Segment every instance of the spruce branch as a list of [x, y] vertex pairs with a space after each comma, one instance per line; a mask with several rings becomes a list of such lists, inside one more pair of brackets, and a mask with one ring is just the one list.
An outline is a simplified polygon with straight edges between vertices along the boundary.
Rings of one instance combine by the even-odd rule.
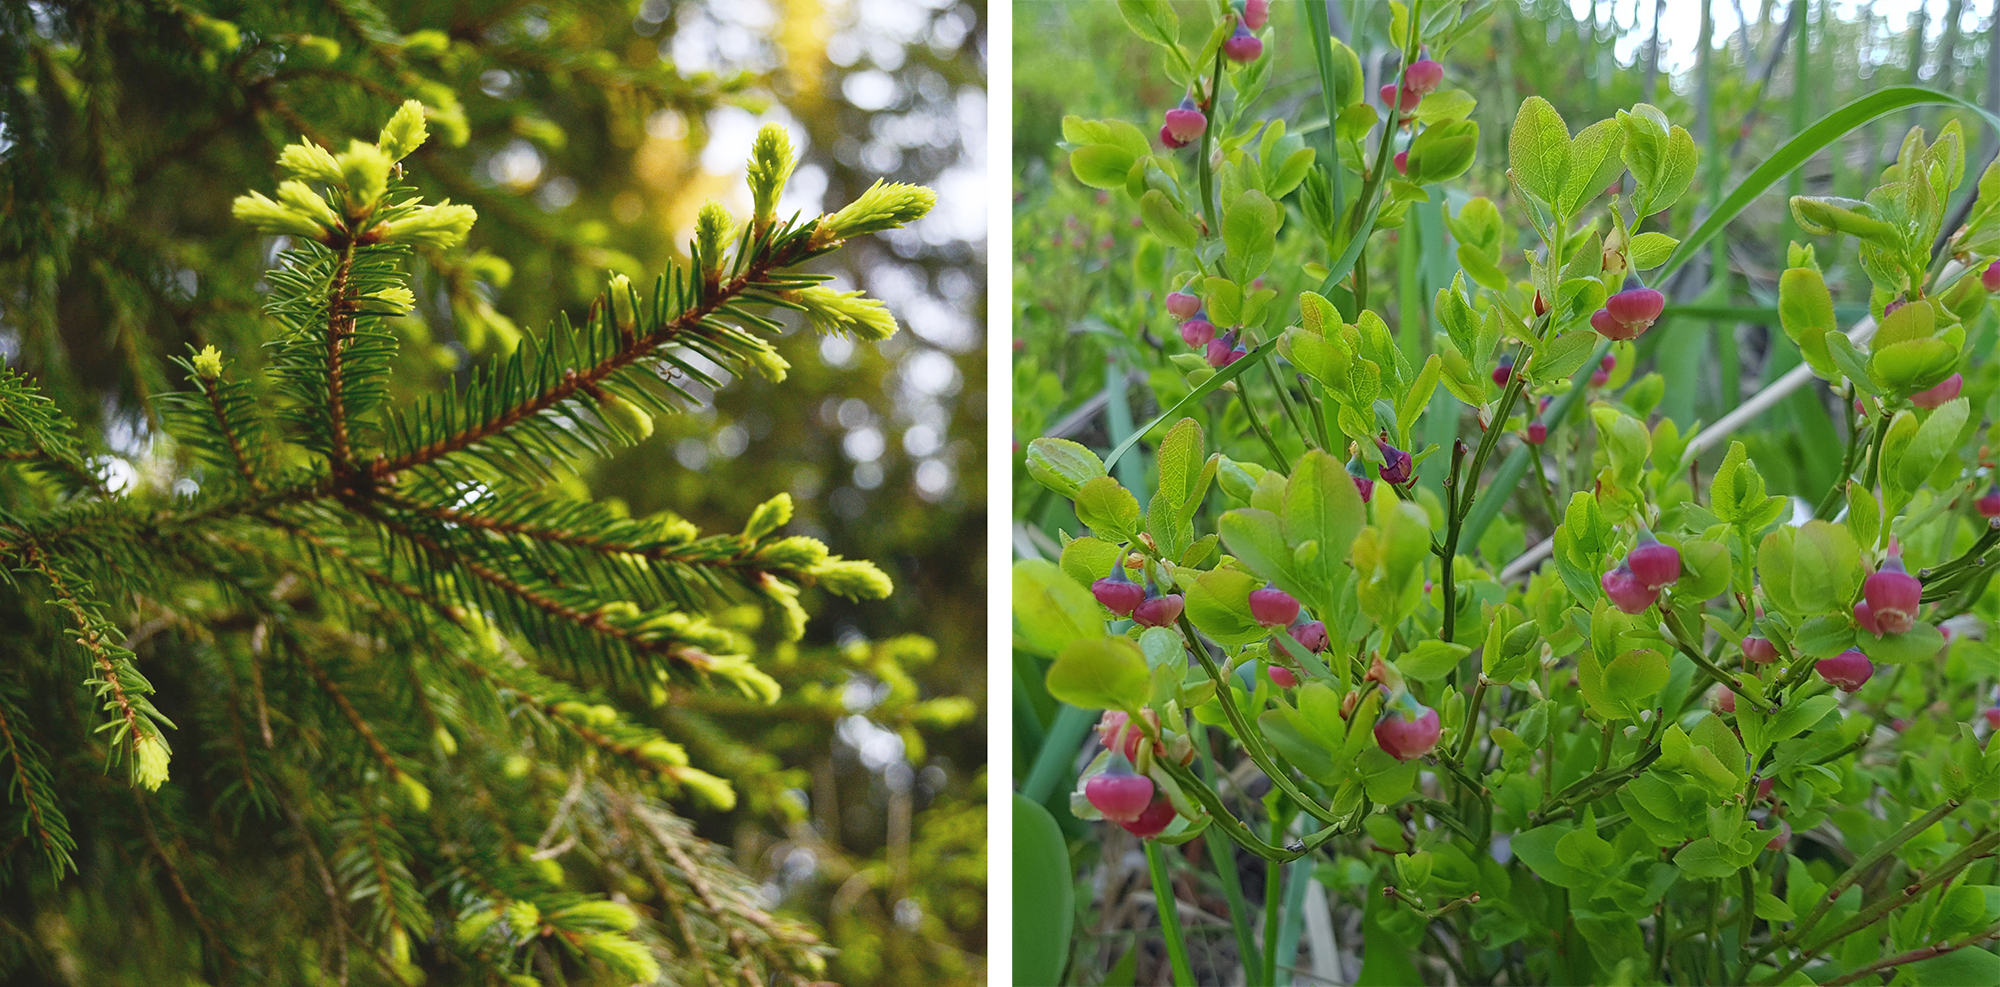
[[26, 719], [8, 697], [0, 694], [0, 752], [12, 771], [7, 791], [10, 803], [18, 796], [24, 807], [22, 835], [36, 840], [52, 873], [59, 880], [65, 869], [75, 873], [77, 868], [72, 855], [76, 848], [68, 822], [56, 801], [45, 753], [25, 732]]
[[131, 781], [151, 791], [166, 781], [170, 751], [158, 725], [172, 723], [150, 703], [151, 684], [138, 672], [130, 652], [109, 640], [117, 632], [75, 588], [81, 582], [48, 557], [38, 545], [27, 545], [27, 563], [47, 581], [56, 596], [51, 602], [69, 615], [76, 627], [76, 641], [88, 654], [96, 670], [90, 682], [111, 718], [96, 729], [113, 731], [111, 751], [126, 758]]
[[665, 657], [683, 664], [695, 671], [707, 671], [713, 668], [713, 658], [672, 636], [641, 634], [613, 620], [604, 608], [584, 609], [556, 597], [554, 589], [534, 587], [450, 549], [431, 536], [378, 512], [373, 516], [387, 530], [408, 541], [430, 557], [452, 570], [461, 570], [500, 593], [504, 598], [564, 623], [617, 643], [635, 653]]

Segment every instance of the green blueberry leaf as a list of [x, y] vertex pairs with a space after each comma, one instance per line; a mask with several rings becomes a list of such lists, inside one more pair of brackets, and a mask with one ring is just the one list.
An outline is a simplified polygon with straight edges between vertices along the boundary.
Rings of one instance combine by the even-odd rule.
[[1546, 100], [1538, 96], [1530, 96], [1520, 106], [1509, 140], [1509, 164], [1515, 176], [1525, 190], [1552, 205], [1558, 204], [1571, 169], [1572, 146], [1567, 126], [1559, 112]]
[[1100, 536], [1110, 536], [1117, 541], [1129, 541], [1136, 537], [1141, 516], [1136, 498], [1115, 479], [1107, 476], [1089, 480], [1079, 489], [1075, 502], [1077, 518]]
[[1261, 191], [1250, 189], [1242, 193], [1224, 213], [1222, 228], [1223, 239], [1229, 256], [1234, 259], [1230, 269], [1239, 281], [1247, 282], [1261, 275], [1269, 266], [1276, 247], [1276, 236], [1282, 219], [1275, 203]]
[[1151, 673], [1138, 646], [1127, 638], [1102, 635], [1074, 641], [1062, 649], [1046, 675], [1046, 685], [1051, 696], [1070, 705], [1085, 709], [1135, 709], [1146, 702], [1150, 691]]
[[1395, 663], [1399, 671], [1409, 678], [1424, 682], [1430, 682], [1441, 679], [1455, 668], [1472, 651], [1468, 646], [1431, 639], [1420, 641], [1414, 648], [1397, 658]]
[[1065, 573], [1056, 563], [1045, 560], [1020, 560], [1013, 567], [1012, 595], [1015, 646], [1032, 654], [1053, 658], [1074, 641], [1104, 636], [1103, 611], [1089, 590]]
[[1089, 187], [1102, 190], [1116, 190], [1127, 186], [1129, 176], [1139, 157], [1126, 148], [1110, 144], [1088, 144], [1074, 150], [1069, 157], [1072, 174], [1079, 182]]
[[1030, 441], [1026, 455], [1026, 466], [1030, 476], [1047, 488], [1067, 499], [1074, 500], [1083, 484], [1092, 479], [1107, 476], [1104, 465], [1097, 455], [1085, 446], [1067, 439], [1042, 437]]
[[1198, 230], [1161, 190], [1149, 188], [1140, 199], [1141, 214], [1148, 230], [1168, 243], [1183, 249], [1194, 249], [1198, 239]]

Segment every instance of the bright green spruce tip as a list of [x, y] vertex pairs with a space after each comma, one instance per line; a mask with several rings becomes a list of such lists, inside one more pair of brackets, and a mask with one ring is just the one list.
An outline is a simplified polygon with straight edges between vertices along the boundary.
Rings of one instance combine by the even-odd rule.
[[703, 263], [711, 271], [719, 268], [725, 242], [734, 228], [734, 221], [725, 207], [711, 198], [698, 211], [696, 229], [696, 240]]
[[220, 352], [214, 345], [207, 345], [193, 356], [192, 364], [197, 374], [206, 379], [212, 380], [218, 378], [222, 372], [222, 357]]
[[[389, 204], [385, 198], [396, 163], [428, 140], [425, 105], [416, 100], [406, 100], [382, 129], [375, 144], [352, 139], [346, 150], [337, 155], [305, 138], [282, 149], [276, 163], [289, 177], [279, 183], [275, 199], [253, 190], [232, 202], [232, 215], [266, 233], [305, 237], [323, 242], [352, 241], [370, 234], [377, 241], [449, 249], [462, 243], [478, 216], [472, 207], [447, 201], [426, 205], [415, 199]], [[339, 191], [346, 218], [309, 184], [317, 182]], [[366, 224], [355, 230], [348, 227], [356, 221]]]
[[360, 214], [373, 207], [384, 196], [393, 160], [383, 149], [373, 144], [357, 140], [350, 140], [349, 148], [336, 157], [342, 176], [342, 184], [346, 190], [350, 212]]
[[777, 201], [795, 166], [796, 162], [788, 135], [784, 128], [776, 124], [766, 124], [758, 131], [747, 172], [748, 183], [753, 193], [755, 219], [760, 231], [773, 220]]
[[839, 291], [818, 284], [787, 293], [785, 297], [803, 308], [809, 322], [815, 330], [824, 334], [848, 336], [869, 341], [887, 340], [897, 332], [898, 325], [882, 300], [867, 297], [862, 291]]
[[421, 102], [413, 99], [404, 101], [378, 136], [377, 145], [392, 161], [399, 161], [422, 145], [428, 137], [425, 121], [424, 108]]
[[936, 203], [935, 191], [922, 186], [878, 180], [872, 187], [843, 209], [822, 219], [823, 226], [837, 238], [845, 238], [897, 228], [924, 216]]

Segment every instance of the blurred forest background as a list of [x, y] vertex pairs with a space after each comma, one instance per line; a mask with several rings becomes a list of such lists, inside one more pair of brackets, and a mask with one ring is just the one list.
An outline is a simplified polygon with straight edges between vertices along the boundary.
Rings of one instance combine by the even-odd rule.
[[[1480, 146], [1467, 177], [1411, 207], [1403, 224], [1373, 238], [1366, 258], [1376, 309], [1398, 333], [1432, 334], [1431, 300], [1459, 269], [1450, 220], [1469, 195], [1489, 196], [1515, 225], [1506, 176], [1507, 144], [1518, 105], [1530, 95], [1549, 99], [1574, 130], [1645, 100], [1690, 130], [1703, 154], [1692, 189], [1655, 227], [1682, 236], [1780, 144], [1836, 108], [1886, 85], [1940, 89], [1995, 111], [2000, 102], [2000, 3], [1942, 0], [1465, 0], [1466, 11], [1490, 8], [1484, 23], [1442, 57], [1446, 86], [1475, 96]], [[1027, 476], [1022, 449], [1037, 436], [1069, 437], [1103, 453], [1189, 390], [1167, 355], [1183, 350], [1163, 304], [1168, 273], [1130, 198], [1088, 189], [1071, 176], [1060, 124], [1065, 116], [1129, 121], [1151, 136], [1184, 94], [1165, 76], [1161, 49], [1137, 37], [1112, 3], [1059, 0], [1015, 6], [1013, 412], [1014, 556], [1056, 558], [1062, 533], [1082, 530], [1067, 504]], [[1791, 174], [1783, 192], [1764, 195], [1663, 289], [1669, 305], [1659, 326], [1640, 339], [1634, 376], [1657, 371], [1666, 383], [1659, 413], [1683, 423], [1714, 422], [1800, 362], [1776, 318], [1777, 281], [1792, 239], [1813, 243], [1845, 328], [1866, 314], [1869, 286], [1852, 243], [1800, 235], [1785, 202], [1792, 193], [1864, 198], [1913, 125], [1933, 136], [1953, 118], [1966, 130], [1968, 174], [1981, 174], [2000, 142], [1971, 112], [1922, 107], [1884, 117]], [[1140, 842], [1113, 826], [1094, 832], [1067, 811], [1075, 762], [1045, 804], [1066, 829], [1078, 868], [1076, 938], [1069, 983], [1167, 982]], [[1807, 457], [1805, 449], [1838, 447], [1837, 404], [1824, 388], [1803, 387], [1737, 431], [1775, 492], [1817, 501], [1834, 481], [1838, 463]], [[1275, 0], [1264, 57], [1274, 62], [1258, 111], [1327, 154], [1326, 119], [1301, 3]], [[1086, 759], [1096, 750], [1041, 745], [1056, 713], [1037, 660], [1016, 652], [1013, 771], [1017, 788], [1048, 760]], [[1398, 70], [1390, 4], [1373, 0], [1325, 1], [1333, 33], [1359, 53], [1370, 95]], [[1527, 495], [1489, 529], [1480, 550], [1498, 565], [1526, 549], [1525, 515], [1546, 531], [1542, 509]], [[1233, 949], [1228, 922], [1199, 919], [1187, 927], [1197, 969]], [[1282, 239], [1274, 272], [1329, 261], [1314, 236]], [[1182, 891], [1210, 916], [1228, 915], [1226, 898], [1214, 881]], [[1213, 0], [1174, 0], [1183, 25], [1212, 23]], [[1284, 202], [1287, 230], [1306, 228], [1296, 192]], [[1321, 883], [1350, 899], [1359, 892], [1327, 866]], [[1502, 244], [1515, 270], [1532, 234]], [[1956, 229], [1973, 187], [1969, 181], [1952, 204]], [[1359, 928], [1337, 929], [1337, 942], [1352, 950]], [[1152, 467], [1129, 455], [1119, 465], [1141, 476]], [[1280, 302], [1306, 282], [1277, 280]], [[1263, 449], [1245, 435], [1246, 458]]]
[[[778, 346], [794, 368], [783, 388], [743, 379], [586, 475], [590, 494], [622, 500], [634, 516], [671, 508], [706, 529], [732, 530], [768, 495], [789, 490], [799, 508], [793, 530], [882, 565], [898, 586], [893, 599], [861, 606], [814, 593], [807, 641], [774, 673], [787, 691], [776, 708], [691, 693], [665, 720], [671, 736], [727, 770], [741, 798], [732, 813], [694, 813], [693, 822], [763, 888], [764, 905], [817, 923], [840, 952], [827, 975], [853, 984], [980, 981], [985, 927], [983, 574], [986, 12], [981, 0], [750, 0], [603, 2], [489, 0], [11, 1], [0, 3], [0, 360], [38, 380], [85, 429], [114, 485], [156, 478], [173, 460], [158, 439], [155, 395], [182, 385], [166, 358], [209, 343], [250, 362], [271, 330], [261, 317], [269, 241], [229, 216], [232, 196], [272, 185], [276, 150], [303, 134], [335, 148], [374, 130], [405, 97], [431, 106], [434, 140], [409, 162], [411, 185], [479, 209], [465, 265], [417, 264], [417, 311], [400, 322], [403, 379], [419, 392], [582, 309], [614, 271], [643, 284], [684, 255], [700, 203], [712, 196], [747, 214], [742, 167], [759, 124], [784, 123], [803, 157], [779, 213], [839, 208], [880, 177], [935, 187], [940, 206], [914, 227], [856, 242], [824, 270], [888, 303], [906, 329], [882, 345], [793, 333]], [[93, 888], [66, 887], [84, 924]]]

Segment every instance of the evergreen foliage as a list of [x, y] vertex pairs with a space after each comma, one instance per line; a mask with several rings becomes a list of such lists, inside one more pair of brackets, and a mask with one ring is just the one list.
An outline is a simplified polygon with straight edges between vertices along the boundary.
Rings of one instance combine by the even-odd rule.
[[[163, 369], [134, 351], [129, 319], [118, 320], [130, 387], [172, 443], [167, 476], [117, 474], [90, 432], [51, 400], [76, 366], [39, 333], [45, 381], [0, 368], [0, 773], [7, 775], [0, 975], [35, 983], [788, 983], [824, 978], [830, 951], [807, 925], [770, 913], [767, 896], [683, 817], [739, 804], [797, 822], [786, 788], [799, 784], [744, 722], [794, 723], [786, 742], [831, 731], [825, 660], [801, 660], [810, 596], [884, 599], [889, 576], [787, 529], [793, 501], [780, 492], [730, 533], [706, 533], [676, 514], [630, 517], [619, 503], [581, 496], [580, 468], [651, 435], [654, 418], [701, 402], [747, 372], [781, 382], [789, 368], [769, 342], [787, 309], [823, 331], [881, 340], [897, 329], [884, 306], [803, 267], [848, 241], [913, 221], [932, 204], [927, 189], [883, 183], [826, 217], [778, 217], [774, 206], [797, 161], [781, 128], [759, 134], [750, 170], [755, 215], [740, 225], [718, 205], [704, 210], [689, 257], [642, 287], [618, 273], [581, 318], [523, 333], [486, 307], [480, 325], [519, 344], [438, 390], [412, 386], [409, 312], [426, 290], [462, 295], [467, 270], [492, 271], [498, 259], [462, 251], [475, 209], [423, 195], [405, 167], [468, 134], [466, 110], [438, 77], [457, 48], [441, 31], [399, 34], [367, 3], [339, 2], [334, 19], [408, 94], [373, 141], [350, 140], [326, 118], [372, 133], [382, 117], [294, 113], [276, 171], [223, 208], [279, 244], [261, 311]], [[121, 33], [141, 24], [193, 39], [191, 77], [239, 79], [273, 57], [306, 70], [340, 56], [328, 36], [291, 32], [247, 40], [232, 23], [173, 8], [117, 4], [92, 23]], [[64, 209], [129, 207], [81, 195], [34, 141], [7, 161], [7, 252], [48, 261], [78, 247]], [[921, 700], [903, 670], [933, 655], [920, 639], [848, 647], [831, 661], [894, 685], [877, 715], [906, 730], [964, 722], [967, 700]], [[584, 59], [566, 70], [628, 94], [693, 109], [742, 83], [652, 76]], [[10, 270], [10, 317], [31, 324], [48, 313], [35, 259]], [[9, 55], [38, 54], [41, 10], [0, 12]], [[49, 125], [49, 108], [8, 88], [13, 132]], [[977, 845], [967, 817], [947, 821], [941, 839]]]

